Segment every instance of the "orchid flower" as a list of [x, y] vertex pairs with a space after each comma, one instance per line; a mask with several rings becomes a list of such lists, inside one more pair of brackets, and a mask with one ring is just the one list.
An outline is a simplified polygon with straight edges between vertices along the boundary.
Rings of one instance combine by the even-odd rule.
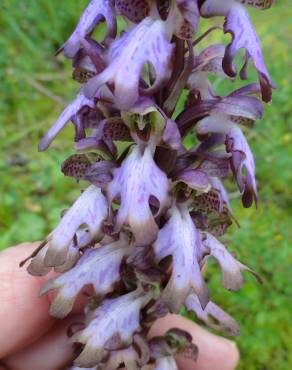
[[[149, 339], [148, 332], [154, 320], [169, 313], [178, 313], [182, 307], [194, 313], [201, 322], [228, 335], [237, 335], [240, 327], [233, 318], [211, 300], [204, 274], [210, 258], [214, 258], [222, 271], [222, 286], [229, 290], [239, 290], [244, 283], [244, 271], [250, 272], [260, 281], [259, 275], [237, 259], [221, 239], [235, 219], [224, 182], [233, 175], [246, 208], [258, 200], [255, 161], [245, 134], [263, 114], [263, 102], [271, 101], [273, 84], [266, 67], [259, 39], [248, 15], [248, 5], [263, 10], [272, 6], [272, 0], [135, 0], [92, 0], [84, 11], [76, 28], [60, 50], [72, 63], [74, 79], [81, 84], [77, 97], [69, 104], [41, 141], [38, 150], [46, 150], [61, 133], [62, 129], [71, 122], [74, 129], [74, 153], [62, 164], [61, 171], [81, 184], [82, 191], [78, 199], [62, 215], [60, 222], [29, 258], [28, 273], [37, 276], [47, 275], [53, 268], [55, 274], [41, 289], [40, 295], [55, 291], [49, 314], [61, 319], [70, 314], [79, 295], [85, 295], [84, 320], [70, 339], [77, 351], [71, 370], [116, 370], [123, 367], [129, 370], [152, 368], [158, 370], [177, 370], [176, 355], [188, 357], [195, 361], [200, 354], [193, 338], [187, 332], [172, 327], [165, 335]], [[238, 79], [234, 58], [242, 47], [245, 51], [239, 78], [246, 79], [248, 62], [252, 60], [260, 83], [251, 83], [223, 96], [218, 95], [209, 79], [210, 74], [230, 82]], [[229, 45], [211, 44], [202, 49], [200, 42], [214, 27], [202, 35], [198, 35], [200, 23], [213, 16], [225, 16], [223, 32], [232, 34]], [[101, 23], [105, 24], [105, 36], [101, 41], [94, 40], [94, 29]], [[196, 135], [195, 144], [185, 145], [187, 135]]]

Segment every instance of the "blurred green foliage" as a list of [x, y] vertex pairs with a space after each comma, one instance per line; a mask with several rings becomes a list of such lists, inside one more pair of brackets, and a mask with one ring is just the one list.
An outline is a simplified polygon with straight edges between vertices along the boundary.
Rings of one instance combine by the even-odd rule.
[[[0, 196], [0, 249], [24, 241], [42, 239], [57, 223], [61, 210], [67, 207], [77, 195], [81, 187], [72, 180], [63, 176], [59, 169], [62, 162], [73, 152], [71, 147], [73, 133], [71, 127], [61, 133], [48, 152], [37, 154], [37, 142], [57, 117], [65, 103], [74, 97], [79, 86], [70, 79], [70, 63], [61, 56], [54, 58], [54, 52], [69, 35], [87, 1], [83, 0], [2, 0], [0, 6], [0, 81], [0, 114], [1, 119], [0, 142], [1, 153], [0, 164], [1, 177]], [[291, 102], [292, 90], [290, 55], [292, 30], [291, 23], [292, 11], [288, 0], [277, 1], [272, 9], [264, 12], [250, 11], [262, 42], [267, 66], [278, 88], [274, 93], [273, 105], [267, 106], [265, 116], [248, 135], [256, 160], [259, 191], [259, 209], [242, 209], [240, 199], [234, 188], [230, 189], [234, 197], [232, 201], [235, 216], [241, 223], [240, 229], [234, 227], [228, 235], [231, 250], [236, 251], [239, 258], [260, 273], [265, 283], [259, 287], [251, 276], [246, 276], [247, 283], [239, 293], [227, 293], [220, 285], [220, 275], [216, 266], [211, 265], [207, 273], [213, 299], [237, 319], [241, 324], [241, 335], [237, 340], [241, 353], [240, 370], [288, 370], [292, 368], [291, 347], [292, 336], [291, 325], [291, 268], [292, 256], [289, 248], [292, 238], [292, 196], [291, 192], [292, 172], [292, 127], [291, 120], [292, 106]], [[217, 92], [224, 93], [234, 87], [231, 82], [215, 81]]]

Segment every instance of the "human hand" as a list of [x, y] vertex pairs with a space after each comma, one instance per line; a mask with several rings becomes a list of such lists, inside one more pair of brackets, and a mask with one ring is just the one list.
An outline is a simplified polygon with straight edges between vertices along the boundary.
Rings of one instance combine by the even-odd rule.
[[[1, 299], [0, 312], [0, 370], [60, 370], [65, 368], [73, 359], [72, 347], [68, 340], [67, 333], [68, 326], [72, 323], [80, 320], [82, 302], [79, 302], [69, 317], [61, 322], [49, 316], [50, 295], [39, 298], [39, 290], [48, 277], [42, 277], [38, 278], [30, 276], [25, 269], [18, 268], [19, 262], [23, 260], [36, 248], [37, 244], [31, 243], [26, 243], [8, 249], [0, 253], [0, 295]], [[234, 343], [226, 339], [213, 335], [190, 321], [176, 315], [169, 315], [155, 323], [149, 335], [161, 335], [170, 328], [177, 327], [188, 331], [193, 337], [196, 344], [199, 348], [199, 356], [196, 363], [182, 358], [177, 359], [180, 370], [230, 370], [235, 369], [239, 357], [237, 348]]]

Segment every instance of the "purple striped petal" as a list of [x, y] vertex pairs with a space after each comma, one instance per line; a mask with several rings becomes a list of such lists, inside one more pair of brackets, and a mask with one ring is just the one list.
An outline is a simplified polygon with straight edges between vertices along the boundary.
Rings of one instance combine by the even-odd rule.
[[201, 242], [199, 234], [191, 218], [186, 205], [175, 206], [175, 204], [170, 211], [170, 218], [164, 227], [159, 231], [157, 239], [153, 246], [155, 251], [157, 263], [168, 256], [172, 256], [172, 275], [163, 293], [162, 297], [166, 301], [172, 312], [176, 312], [184, 302], [191, 289], [194, 289], [198, 296], [203, 307], [205, 307], [208, 301], [208, 291], [200, 270], [199, 261], [201, 250]]
[[178, 174], [176, 177], [176, 180], [182, 182], [186, 184], [192, 189], [196, 190], [200, 192], [207, 192], [210, 188], [210, 183], [208, 177], [203, 171], [196, 169], [186, 169]]
[[75, 30], [68, 40], [63, 46], [65, 56], [69, 58], [73, 58], [77, 53], [82, 46], [82, 42], [87, 36], [91, 34], [97, 24], [105, 18], [107, 25], [107, 36], [114, 36], [116, 32], [116, 23], [113, 6], [113, 0], [92, 0], [84, 11], [77, 26]]
[[204, 322], [211, 328], [233, 336], [239, 335], [240, 328], [237, 322], [229, 315], [218, 306], [210, 301], [208, 303], [204, 310], [202, 308], [199, 301], [198, 297], [194, 294], [190, 294], [186, 301], [186, 306], [189, 311], [194, 311], [198, 318]]
[[226, 21], [224, 25], [224, 33], [231, 33], [232, 37], [232, 42], [227, 46], [225, 55], [223, 61], [223, 67], [226, 74], [232, 77], [236, 77], [236, 69], [233, 63], [236, 54], [239, 49], [245, 48], [249, 57], [253, 59], [253, 62], [258, 73], [262, 93], [262, 97], [265, 102], [269, 102], [271, 100], [273, 83], [264, 63], [260, 42], [255, 30], [252, 25], [245, 7], [239, 4], [231, 7], [227, 15]]
[[[147, 17], [130, 31], [126, 32], [117, 40], [111, 46], [108, 55], [109, 66], [101, 73], [90, 80], [85, 86], [85, 94], [89, 97], [93, 97], [99, 87], [108, 82], [114, 83], [115, 87], [115, 98], [117, 107], [121, 109], [126, 110], [133, 106], [138, 99], [139, 95], [139, 83], [143, 66], [147, 62], [151, 63], [155, 71], [155, 82], [148, 92], [153, 92], [158, 86], [160, 87], [171, 75], [170, 64], [173, 47], [168, 40], [166, 32], [166, 26], [164, 22]], [[146, 94], [147, 88], [144, 92]]]
[[82, 91], [76, 99], [71, 102], [65, 109], [59, 117], [55, 123], [50, 129], [42, 140], [39, 144], [39, 151], [43, 151], [46, 150], [57, 135], [66, 125], [70, 121], [74, 115], [76, 115], [81, 108], [85, 106], [89, 106], [89, 107], [93, 108], [94, 104], [93, 100], [89, 99], [83, 95]]
[[222, 283], [225, 288], [229, 290], [236, 291], [240, 289], [243, 284], [243, 280], [242, 271], [246, 270], [252, 273], [256, 277], [258, 281], [261, 281], [258, 275], [252, 270], [246, 266], [236, 260], [232, 255], [221, 242], [216, 239], [212, 234], [206, 232], [202, 232], [202, 241], [207, 253], [215, 258], [218, 262], [221, 268], [222, 272]]
[[94, 249], [88, 249], [82, 256], [75, 267], [56, 278], [49, 280], [43, 287], [40, 294], [42, 295], [53, 289], [58, 289], [58, 293], [55, 297], [51, 305], [50, 312], [52, 316], [59, 318], [63, 318], [68, 315], [72, 308], [76, 297], [83, 287], [89, 284], [93, 285], [96, 296], [104, 295], [111, 291], [114, 283], [120, 279], [120, 266], [122, 259], [131, 253], [132, 247], [129, 243], [129, 239], [125, 235], [121, 235], [119, 240], [110, 244], [101, 246]]
[[83, 330], [75, 334], [71, 339], [75, 342], [84, 344], [84, 349], [75, 361], [75, 365], [89, 367], [94, 365], [101, 361], [106, 355], [106, 344], [110, 342], [113, 337], [119, 337], [119, 348], [128, 346], [132, 341], [132, 336], [135, 332], [140, 330], [140, 310], [152, 299], [152, 292], [146, 293], [139, 288], [135, 291], [119, 297], [105, 300], [97, 309], [90, 313], [87, 327]]
[[242, 201], [244, 206], [248, 208], [252, 205], [253, 201], [257, 202], [257, 188], [255, 176], [255, 165], [253, 155], [245, 138], [245, 137], [239, 127], [233, 127], [229, 132], [226, 137], [226, 149], [228, 153], [231, 153], [230, 161], [232, 170], [235, 176], [240, 190], [242, 194]]
[[107, 216], [108, 212], [106, 200], [100, 189], [92, 185], [84, 191], [69, 210], [65, 213], [56, 229], [51, 234], [48, 241], [49, 245], [45, 258], [45, 265], [50, 267], [63, 265], [65, 263], [68, 249], [72, 242], [75, 234], [81, 226], [87, 225], [86, 226], [89, 236], [87, 243], [95, 240], [101, 237], [101, 230], [103, 222]]
[[121, 204], [118, 210], [116, 225], [116, 231], [119, 231], [124, 224], [129, 225], [138, 245], [146, 245], [154, 241], [157, 235], [158, 229], [149, 204], [151, 195], [155, 197], [159, 204], [159, 208], [158, 213], [167, 207], [169, 202], [168, 194], [169, 188], [169, 182], [166, 175], [157, 166], [154, 161], [150, 147], [148, 147], [142, 152], [140, 148], [136, 147], [128, 157], [123, 162], [121, 167], [113, 171], [114, 178], [108, 187], [108, 195], [110, 203], [119, 196]]

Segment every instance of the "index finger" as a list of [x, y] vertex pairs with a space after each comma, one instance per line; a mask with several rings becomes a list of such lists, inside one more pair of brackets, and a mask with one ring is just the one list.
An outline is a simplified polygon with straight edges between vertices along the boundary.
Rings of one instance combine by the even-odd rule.
[[56, 320], [49, 316], [49, 312], [50, 301], [48, 295], [39, 299], [39, 291], [47, 277], [33, 277], [28, 274], [25, 268], [19, 268], [19, 263], [23, 260], [37, 247], [38, 243], [25, 243], [14, 247], [10, 248], [0, 253], [0, 297], [1, 301], [0, 310], [0, 321], [1, 325], [0, 336], [0, 359], [32, 343], [46, 333]]

